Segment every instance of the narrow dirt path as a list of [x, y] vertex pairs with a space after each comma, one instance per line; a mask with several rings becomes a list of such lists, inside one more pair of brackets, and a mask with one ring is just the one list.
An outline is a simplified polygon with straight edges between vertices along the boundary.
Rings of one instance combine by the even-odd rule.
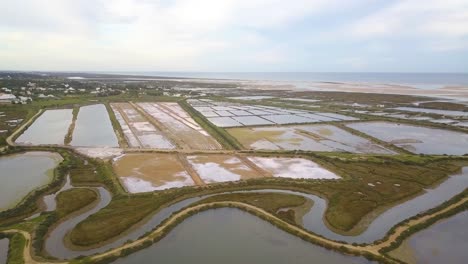
[[32, 117], [25, 123], [23, 124], [14, 131], [6, 140], [8, 145], [13, 146], [17, 145], [13, 140], [16, 136], [18, 134], [23, 131], [25, 127], [29, 125], [40, 115], [45, 111], [42, 109]]
[[383, 242], [376, 245], [370, 245], [366, 247], [373, 251], [377, 252], [382, 249], [389, 246], [393, 242], [406, 230], [411, 227], [425, 222], [435, 217], [459, 206], [460, 206], [465, 203], [468, 202], [468, 197], [465, 197], [459, 201], [448, 206], [443, 209], [436, 212], [432, 214], [428, 215], [409, 221], [406, 225], [400, 226], [396, 228], [395, 232], [391, 235], [384, 241]]
[[197, 185], [201, 185], [199, 186], [205, 185], [205, 183], [198, 174], [193, 168], [191, 164], [188, 161], [185, 155], [181, 154], [182, 153], [177, 153], [177, 157], [185, 169], [189, 174], [195, 183]]
[[31, 254], [32, 250], [32, 240], [31, 236], [28, 232], [21, 230], [15, 229], [11, 229], [13, 230], [0, 231], [3, 233], [11, 233], [9, 234], [17, 233], [21, 234], [26, 240], [26, 243], [23, 252], [24, 263], [27, 264], [55, 264], [68, 263], [66, 262], [43, 262], [34, 260]]
[[311, 238], [322, 243], [335, 247], [344, 247], [350, 250], [358, 252], [374, 254], [374, 253], [364, 248], [332, 241], [310, 233], [297, 226], [287, 223], [266, 211], [257, 207], [247, 204], [239, 202], [214, 202], [212, 203], [206, 203], [187, 208], [175, 214], [163, 225], [158, 228], [149, 235], [147, 237], [136, 240], [132, 242], [98, 255], [93, 256], [92, 259], [94, 260], [120, 253], [123, 250], [137, 246], [147, 241], [151, 241], [155, 238], [158, 238], [164, 236], [166, 232], [166, 228], [182, 220], [192, 213], [215, 206], [226, 207], [234, 207], [250, 211], [254, 211], [258, 214], [262, 215], [269, 219], [279, 222], [284, 225], [290, 230], [294, 232]]
[[235, 155], [238, 159], [251, 169], [259, 174], [260, 176], [265, 177], [272, 177], [272, 174], [259, 167], [253, 162], [246, 157], [242, 155]]

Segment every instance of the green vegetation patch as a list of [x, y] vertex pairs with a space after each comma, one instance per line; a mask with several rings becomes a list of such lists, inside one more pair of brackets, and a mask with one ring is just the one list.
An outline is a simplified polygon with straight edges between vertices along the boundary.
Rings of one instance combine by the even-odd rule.
[[291, 194], [273, 193], [234, 193], [230, 194], [223, 194], [210, 197], [202, 200], [198, 203], [210, 203], [215, 202], [230, 201], [246, 203], [262, 209], [283, 219], [289, 222], [294, 222], [294, 210], [280, 211], [278, 210], [283, 209], [288, 209], [293, 207], [297, 207], [302, 205], [306, 202], [306, 198], [296, 195]]
[[9, 244], [8, 257], [7, 263], [10, 264], [21, 264], [25, 263], [23, 255], [23, 250], [26, 245], [27, 242], [24, 236], [20, 234], [12, 234], [10, 238]]
[[71, 213], [81, 209], [85, 207], [98, 200], [98, 193], [94, 190], [83, 188], [75, 188], [68, 190], [64, 191], [58, 194], [56, 198], [57, 204], [56, 212], [59, 218], [61, 218]]

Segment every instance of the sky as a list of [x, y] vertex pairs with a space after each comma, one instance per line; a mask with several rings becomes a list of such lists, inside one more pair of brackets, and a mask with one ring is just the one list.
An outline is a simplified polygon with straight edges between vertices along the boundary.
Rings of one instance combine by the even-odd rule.
[[468, 72], [468, 0], [221, 0], [46, 0], [0, 0], [0, 70], [83, 71], [191, 71], [258, 72], [274, 71], [331, 72]]

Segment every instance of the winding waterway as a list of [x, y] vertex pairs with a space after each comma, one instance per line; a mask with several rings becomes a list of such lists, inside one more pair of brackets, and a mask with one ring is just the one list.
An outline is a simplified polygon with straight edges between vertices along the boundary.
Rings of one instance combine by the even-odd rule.
[[[375, 219], [364, 232], [356, 236], [347, 236], [335, 233], [327, 227], [323, 220], [324, 215], [326, 208], [326, 201], [318, 196], [292, 191], [268, 189], [245, 191], [238, 192], [272, 192], [293, 194], [302, 196], [314, 201], [314, 205], [310, 211], [303, 216], [303, 227], [307, 230], [333, 240], [345, 241], [349, 243], [366, 243], [375, 241], [385, 236], [389, 229], [397, 223], [403, 220], [437, 206], [461, 192], [468, 187], [468, 167], [464, 167], [461, 173], [450, 177], [444, 182], [433, 189], [429, 189], [423, 194], [411, 200], [405, 202], [388, 210]], [[50, 234], [46, 242], [45, 247], [48, 253], [55, 257], [63, 259], [70, 259], [82, 255], [86, 256], [107, 251], [108, 250], [122, 245], [129, 240], [134, 240], [142, 236], [153, 229], [173, 213], [195, 202], [213, 195], [207, 195], [183, 200], [165, 208], [156, 213], [147, 221], [134, 230], [108, 244], [95, 249], [85, 250], [82, 251], [69, 249], [63, 243], [65, 235], [77, 224], [109, 204], [111, 197], [110, 193], [103, 188], [98, 188], [99, 192], [101, 196], [101, 200], [97, 206], [91, 210], [64, 222], [57, 226]], [[183, 222], [191, 222], [191, 217], [190, 219]]]
[[294, 263], [300, 264], [321, 263], [335, 264], [348, 263], [371, 263], [362, 257], [347, 256], [309, 243], [295, 236], [285, 232], [256, 217], [238, 209], [222, 208], [202, 212], [181, 223], [159, 242], [146, 249], [137, 252], [114, 262], [115, 264], [146, 263], [153, 263], [156, 258], [158, 263], [222, 263], [227, 264], [250, 263], [266, 263], [271, 264]]

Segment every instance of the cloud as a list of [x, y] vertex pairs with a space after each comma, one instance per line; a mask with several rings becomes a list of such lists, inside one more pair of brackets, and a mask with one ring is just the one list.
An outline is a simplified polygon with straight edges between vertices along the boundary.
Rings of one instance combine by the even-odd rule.
[[435, 50], [443, 41], [446, 49], [451, 48], [456, 49], [468, 47], [460, 44], [467, 42], [460, 40], [468, 36], [468, 2], [461, 0], [434, 0], [418, 1], [405, 0], [398, 1], [383, 8], [356, 21], [349, 26], [345, 27], [344, 31], [355, 38], [368, 39], [384, 38], [388, 39], [397, 38], [405, 38], [416, 37], [428, 39]]
[[[245, 69], [260, 71], [267, 69], [294, 70], [308, 70], [308, 64], [323, 65], [320, 61], [307, 59], [327, 54], [336, 62], [340, 58], [349, 58], [347, 64], [365, 69], [373, 61], [363, 52], [356, 55], [354, 44], [361, 41], [371, 43], [368, 48], [374, 55], [392, 50], [395, 46], [385, 42], [390, 39], [401, 39], [422, 38], [426, 48], [444, 52], [467, 48], [468, 28], [468, 7], [465, 1], [450, 0], [440, 1], [395, 1], [382, 3], [374, 0], [202, 0], [79, 0], [50, 0], [45, 3], [41, 0], [18, 0], [2, 2], [2, 15], [0, 19], [0, 69], [87, 70], [184, 70], [204, 71], [233, 69], [241, 71]], [[359, 62], [358, 57], [367, 63]]]

